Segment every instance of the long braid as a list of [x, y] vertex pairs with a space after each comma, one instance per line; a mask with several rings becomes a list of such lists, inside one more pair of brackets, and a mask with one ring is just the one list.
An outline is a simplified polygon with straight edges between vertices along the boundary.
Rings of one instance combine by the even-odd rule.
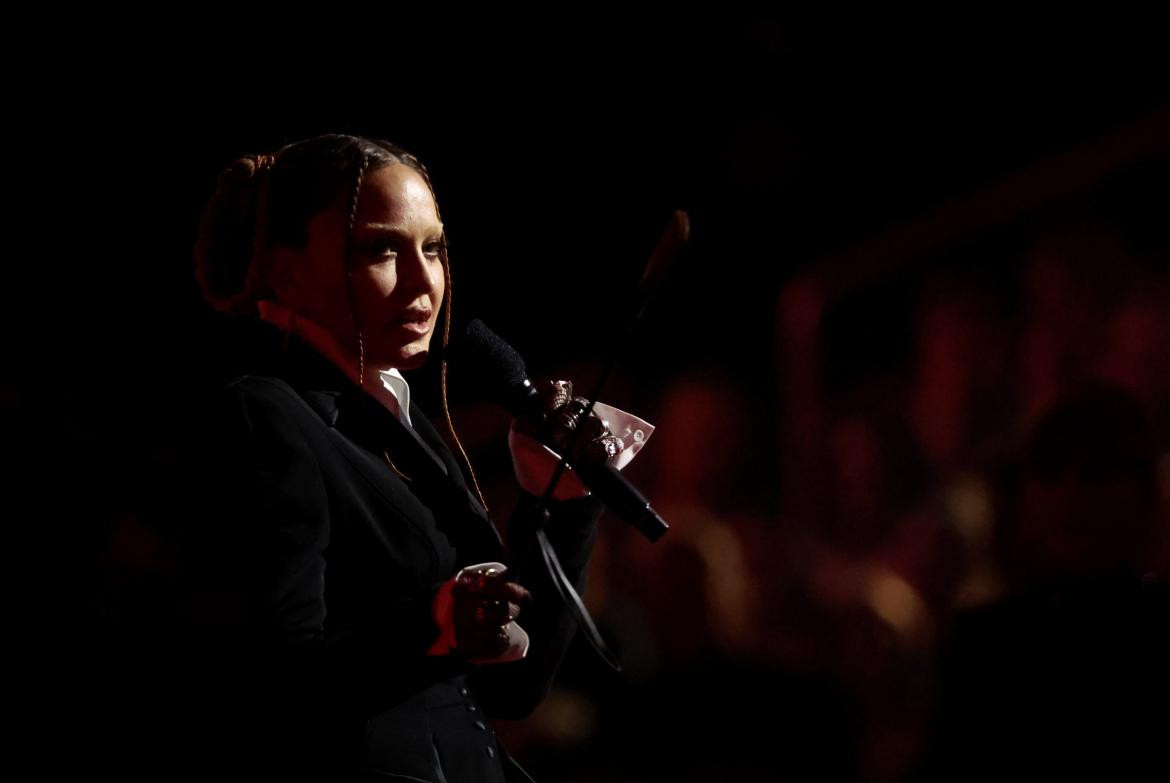
[[354, 250], [354, 233], [358, 203], [364, 177], [369, 164], [369, 157], [362, 153], [351, 196], [347, 220], [347, 235], [345, 261], [346, 267], [347, 292], [352, 318], [357, 335], [358, 361], [359, 371], [357, 381], [359, 387], [364, 386], [364, 350], [363, 327], [358, 310], [352, 275], [355, 255]]
[[[444, 349], [444, 355], [441, 361], [441, 399], [443, 411], [448, 429], [462, 457], [467, 468], [477, 495], [485, 510], [488, 510], [485, 498], [479, 485], [477, 477], [462, 443], [455, 429], [450, 413], [447, 397], [447, 377], [448, 365]], [[445, 350], [449, 340], [451, 318], [450, 314], [451, 298], [451, 278], [449, 268], [445, 262], [444, 267], [446, 286], [445, 296], [447, 312], [444, 321], [443, 346]], [[447, 253], [444, 249], [444, 260]]]

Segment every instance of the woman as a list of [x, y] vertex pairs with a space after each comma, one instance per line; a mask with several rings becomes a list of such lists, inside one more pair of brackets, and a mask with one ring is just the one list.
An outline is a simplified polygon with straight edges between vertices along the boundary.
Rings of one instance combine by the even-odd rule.
[[[253, 368], [223, 388], [207, 427], [187, 556], [193, 593], [191, 608], [200, 630], [195, 752], [206, 757], [193, 764], [209, 777], [371, 778], [437, 781], [501, 781], [528, 778], [498, 747], [484, 715], [517, 718], [529, 713], [546, 692], [575, 629], [540, 560], [533, 514], [518, 513], [510, 522], [506, 549], [486, 512], [461, 446], [459, 462], [414, 402], [402, 372], [425, 364], [437, 329], [447, 343], [451, 314], [451, 277], [444, 231], [427, 171], [415, 157], [386, 142], [330, 134], [289, 145], [273, 155], [241, 159], [224, 172], [204, 216], [195, 252], [204, 296], [218, 309], [252, 318], [258, 336], [248, 344]], [[591, 496], [556, 501], [546, 530], [569, 578], [578, 588], [592, 547], [601, 506]], [[601, 427], [597, 443], [621, 450]]]

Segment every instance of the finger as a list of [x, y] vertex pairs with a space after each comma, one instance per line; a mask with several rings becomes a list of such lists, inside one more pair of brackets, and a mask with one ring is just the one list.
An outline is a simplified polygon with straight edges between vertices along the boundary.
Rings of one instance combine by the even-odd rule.
[[575, 431], [583, 419], [583, 415], [590, 402], [582, 397], [575, 397], [558, 409], [550, 421], [550, 437], [554, 448], [563, 451]]
[[462, 597], [471, 597], [481, 599], [493, 599], [501, 601], [509, 601], [520, 604], [527, 603], [530, 599], [530, 594], [528, 590], [517, 583], [508, 581], [502, 574], [486, 575], [471, 572], [459, 576], [452, 590], [452, 595], [457, 598]]
[[497, 602], [492, 605], [492, 620], [499, 625], [505, 625], [517, 619], [521, 612], [521, 606], [513, 601], [502, 602]]
[[486, 582], [484, 588], [475, 594], [477, 598], [493, 599], [504, 602], [510, 602], [522, 605], [530, 601], [531, 597], [529, 591], [518, 583], [502, 580]]
[[509, 601], [496, 601], [482, 601], [477, 604], [474, 610], [474, 621], [479, 626], [502, 626], [515, 620], [520, 615], [520, 607], [517, 603]]
[[621, 438], [608, 433], [588, 443], [581, 451], [581, 455], [588, 461], [595, 464], [599, 464], [609, 461], [623, 450], [625, 446]]
[[453, 588], [453, 593], [475, 593], [482, 592], [488, 583], [502, 578], [507, 569], [505, 565], [492, 562], [464, 568], [457, 574]]
[[593, 456], [595, 448], [594, 444], [608, 436], [612, 436], [608, 429], [607, 423], [602, 418], [591, 416], [582, 422], [580, 435], [577, 439], [573, 455], [578, 458], [584, 457], [589, 458]]
[[608, 430], [608, 425], [606, 421], [592, 413], [581, 425], [582, 431], [580, 438], [587, 442], [602, 437]]

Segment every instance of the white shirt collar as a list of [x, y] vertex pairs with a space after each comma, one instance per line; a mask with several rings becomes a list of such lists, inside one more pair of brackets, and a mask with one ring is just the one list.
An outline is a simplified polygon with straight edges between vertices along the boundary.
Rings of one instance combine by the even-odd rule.
[[364, 387], [385, 405], [387, 393], [394, 401], [398, 411], [387, 405], [398, 417], [402, 421], [409, 426], [413, 427], [410, 417], [410, 389], [407, 381], [397, 368], [390, 367], [377, 370], [377, 376], [381, 383], [381, 388], [368, 388], [376, 383], [367, 379]]
[[[332, 333], [308, 319], [298, 315], [279, 303], [265, 300], [257, 303], [261, 319], [301, 338], [323, 356], [356, 382], [360, 381], [357, 357], [343, 348]], [[410, 390], [407, 381], [396, 367], [367, 367], [365, 377], [361, 379], [361, 387], [377, 400], [407, 426], [412, 426], [410, 418]]]

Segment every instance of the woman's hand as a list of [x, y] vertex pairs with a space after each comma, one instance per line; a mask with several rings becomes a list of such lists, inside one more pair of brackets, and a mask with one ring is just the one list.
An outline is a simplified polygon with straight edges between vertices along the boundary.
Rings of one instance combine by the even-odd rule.
[[[543, 402], [542, 417], [526, 416], [514, 418], [509, 440], [516, 475], [521, 487], [530, 494], [539, 496], [544, 493], [562, 454], [572, 441], [574, 432], [579, 426], [583, 429], [573, 446], [571, 461], [601, 463], [616, 457], [625, 447], [623, 440], [611, 432], [609, 423], [594, 412], [585, 420], [582, 416], [587, 405], [585, 398], [573, 397], [572, 383], [562, 380], [544, 382], [537, 386]], [[590, 492], [571, 470], [561, 476], [553, 497], [558, 501], [587, 496]]]
[[[564, 454], [570, 443], [574, 445], [569, 460], [584, 460], [597, 463], [605, 462], [620, 453], [624, 447], [622, 439], [611, 432], [608, 422], [592, 411], [588, 418], [582, 418], [589, 401], [582, 397], [574, 397], [572, 381], [553, 379], [537, 386], [544, 405], [544, 423], [522, 418], [516, 421], [517, 430], [541, 441], [560, 454]], [[574, 433], [579, 426], [581, 430], [574, 443]]]
[[530, 593], [519, 584], [505, 579], [506, 565], [493, 562], [464, 568], [439, 589], [433, 603], [434, 618], [442, 632], [428, 653], [432, 655], [459, 654], [474, 663], [500, 663], [520, 659], [526, 655], [529, 643], [528, 635], [516, 622], [522, 606], [530, 600]]

